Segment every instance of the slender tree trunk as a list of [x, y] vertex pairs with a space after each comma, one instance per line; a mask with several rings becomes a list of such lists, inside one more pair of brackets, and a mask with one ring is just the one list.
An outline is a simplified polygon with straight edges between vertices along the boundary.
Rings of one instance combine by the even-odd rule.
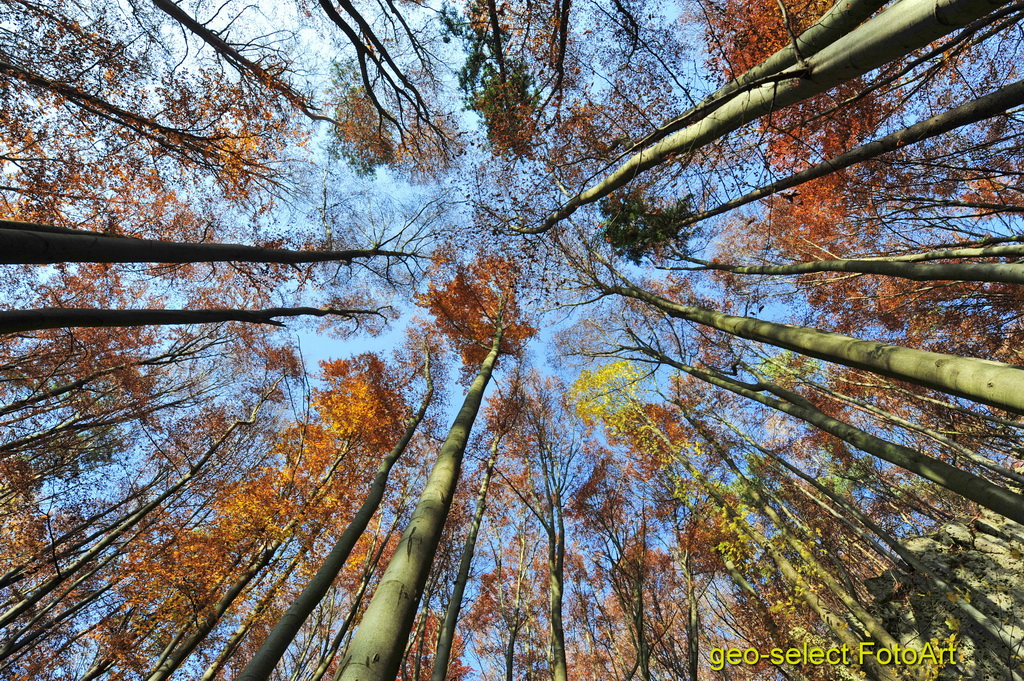
[[114, 660], [110, 659], [99, 659], [88, 668], [86, 672], [78, 681], [95, 681], [101, 678], [114, 666]]
[[805, 100], [908, 54], [988, 14], [1004, 4], [1007, 0], [903, 0], [893, 4], [854, 30], [838, 38], [807, 59], [779, 71], [759, 85], [740, 92], [727, 100], [707, 115], [637, 153], [594, 185], [571, 198], [537, 227], [518, 229], [523, 233], [538, 233], [546, 231], [571, 215], [581, 206], [595, 202], [627, 184], [642, 173], [665, 162], [673, 155], [688, 156], [708, 144], [765, 115]]
[[504, 650], [505, 681], [514, 681], [514, 672], [515, 650], [519, 632], [523, 624], [522, 612], [523, 598], [523, 584], [527, 567], [526, 558], [526, 537], [521, 535], [521, 540], [518, 564], [515, 596], [510, 618], [502, 607], [502, 614], [506, 622], [509, 638]]
[[691, 552], [687, 550], [684, 557], [683, 565], [687, 586], [688, 615], [687, 620], [687, 658], [690, 681], [698, 681], [699, 647], [699, 612], [696, 594], [696, 584], [692, 569]]
[[[853, 505], [831, 490], [779, 457], [773, 455], [774, 459], [831, 500], [865, 526], [883, 542], [918, 575], [935, 586], [936, 590], [951, 594], [956, 593], [955, 589], [923, 563], [896, 538]], [[957, 598], [952, 601], [965, 615], [976, 623], [990, 638], [1006, 647], [1007, 651], [1017, 650], [1020, 643], [1008, 633], [1005, 626], [979, 610], [969, 599]]]
[[839, 0], [813, 24], [797, 37], [795, 44], [790, 43], [759, 64], [751, 68], [707, 97], [697, 105], [682, 115], [663, 125], [636, 146], [648, 146], [685, 127], [694, 121], [705, 117], [743, 91], [760, 85], [780, 72], [798, 63], [801, 59], [809, 57], [853, 30], [861, 23], [886, 4], [888, 0]]
[[[859, 650], [860, 639], [854, 635], [846, 621], [830, 609], [823, 599], [819, 597], [812, 586], [808, 584], [797, 568], [774, 545], [772, 541], [747, 522], [745, 518], [736, 511], [693, 466], [684, 463], [694, 476], [716, 501], [718, 506], [735, 522], [737, 526], [755, 542], [762, 547], [798, 596], [811, 608], [840, 641], [852, 650]], [[865, 668], [870, 677], [882, 681], [897, 681], [898, 677], [888, 668], [875, 664], [873, 660]]]
[[348, 614], [330, 644], [326, 654], [308, 681], [320, 681], [329, 669], [330, 665], [342, 644], [357, 616], [364, 596], [377, 566], [391, 536], [397, 525], [398, 517], [395, 521], [383, 539], [364, 569], [364, 573], [357, 590], [353, 597], [353, 601]]
[[487, 496], [498, 452], [500, 438], [495, 436], [491, 445], [490, 456], [487, 462], [468, 536], [465, 542], [452, 595], [448, 605], [438, 639], [431, 677], [431, 681], [445, 681], [451, 656], [456, 627], [469, 577], [478, 534], [486, 508]]
[[[436, 590], [439, 577], [437, 573], [432, 573], [429, 578], [421, 600], [420, 611], [416, 623], [416, 627], [413, 635], [409, 641], [402, 659], [403, 664], [401, 673], [403, 681], [407, 679], [411, 681], [419, 681], [421, 676], [427, 622], [430, 612], [430, 602]], [[407, 666], [410, 654], [413, 658], [413, 669], [410, 675]]]
[[349, 318], [364, 314], [377, 314], [371, 310], [353, 310], [326, 308], [297, 307], [293, 308], [272, 308], [261, 310], [220, 309], [190, 310], [145, 309], [127, 310], [47, 308], [24, 310], [0, 311], [0, 335], [54, 328], [95, 327], [130, 327], [152, 325], [202, 324], [232, 321], [279, 326], [285, 325], [275, 317], [320, 316], [335, 315]]
[[408, 257], [413, 255], [405, 252], [375, 249], [308, 251], [266, 248], [233, 244], [176, 242], [107, 235], [101, 233], [6, 220], [0, 220], [0, 264], [51, 264], [69, 262], [104, 263], [169, 263], [238, 262], [294, 264], [329, 262], [344, 262], [375, 257]]
[[565, 554], [564, 535], [560, 513], [557, 521], [559, 526], [556, 530], [555, 543], [549, 555], [549, 615], [551, 622], [551, 640], [552, 662], [551, 675], [552, 681], [567, 681], [568, 677], [562, 606], [564, 586], [564, 558]]
[[[230, 607], [248, 585], [273, 559], [291, 537], [293, 531], [299, 524], [308, 521], [306, 513], [310, 507], [315, 505], [319, 502], [342, 462], [350, 455], [347, 447], [336, 454], [336, 458], [328, 470], [320, 477], [308, 498], [301, 507], [295, 510], [291, 518], [280, 530], [280, 539], [273, 542], [262, 551], [257, 556], [228, 589], [218, 601], [211, 612], [202, 619], [192, 634], [184, 643], [179, 645], [180, 637], [170, 646], [157, 662], [145, 681], [166, 681], [204, 640], [215, 627]], [[315, 534], [317, 530], [310, 531]]]
[[[677, 459], [717, 504], [718, 508], [734, 522], [736, 526], [754, 542], [762, 547], [798, 596], [803, 599], [840, 641], [852, 650], [859, 650], [860, 639], [854, 635], [845, 619], [834, 613], [806, 580], [801, 573], [775, 545], [772, 541], [747, 521], [746, 517], [741, 513], [720, 494], [715, 486], [691, 461], [684, 456]], [[897, 681], [897, 676], [889, 669], [871, 660], [865, 668], [870, 677], [883, 681]], [[671, 447], [672, 443], [660, 429], [654, 428], [659, 438]]]
[[787, 265], [763, 266], [740, 266], [709, 263], [703, 264], [707, 269], [720, 270], [738, 274], [783, 276], [825, 272], [840, 272], [879, 275], [916, 281], [955, 281], [996, 282], [1024, 284], [1024, 265], [999, 263], [962, 263], [928, 264], [895, 261], [886, 259], [841, 259], [837, 260], [814, 261]]
[[[883, 625], [864, 608], [853, 593], [844, 588], [835, 578], [815, 557], [806, 544], [791, 532], [788, 526], [770, 504], [766, 497], [769, 493], [745, 475], [722, 448], [717, 448], [722, 459], [744, 483], [747, 493], [758, 509], [774, 523], [782, 538], [803, 560], [809, 567], [811, 572], [850, 611], [866, 632], [882, 645], [893, 650], [898, 646], [898, 641], [885, 629]], [[910, 669], [912, 673], [920, 670]]]
[[[694, 224], [768, 196], [895, 150], [998, 115], [1024, 103], [1024, 81], [1017, 81], [985, 96], [974, 99], [955, 108], [853, 149], [709, 210], [703, 211], [682, 221], [682, 225]], [[918, 280], [935, 279], [982, 281], [1005, 281], [1020, 283], [1024, 280], [1020, 271], [998, 275], [999, 269], [986, 275], [984, 270], [960, 270], [959, 276], [930, 276], [928, 269], [892, 268], [888, 271], [875, 271], [856, 269], [831, 269], [834, 265], [823, 265], [819, 263], [802, 263], [791, 267], [818, 266], [822, 269], [807, 269], [803, 271], [848, 271], [881, 274]], [[787, 272], [746, 270], [773, 270], [781, 268], [728, 268], [728, 271], [745, 270], [739, 273], [762, 274], [782, 274]], [[856, 263], [865, 261], [826, 261], [848, 267], [857, 267]], [[1005, 275], [1011, 278], [987, 278]]]
[[[774, 641], [781, 643], [787, 642], [787, 638], [780, 629], [760, 596], [749, 582], [738, 569], [732, 559], [724, 553], [719, 553], [723, 563], [730, 577], [740, 590], [749, 596], [759, 609], [766, 624], [769, 629]], [[781, 667], [789, 677], [793, 677], [801, 681], [808, 681], [807, 677], [797, 668], [788, 664]]]
[[300, 548], [296, 554], [280, 572], [256, 604], [247, 613], [243, 621], [230, 636], [221, 650], [208, 666], [199, 681], [212, 681], [218, 674], [248, 634], [253, 625], [266, 610], [281, 588], [288, 580], [295, 569], [311, 547], [307, 546]]
[[188, 472], [158, 496], [127, 517], [122, 522], [71, 564], [24, 596], [21, 600], [0, 616], [0, 628], [11, 623], [19, 616], [34, 606], [43, 598], [58, 587], [79, 570], [95, 559], [121, 536], [130, 530], [146, 515], [188, 484], [203, 471], [205, 466], [233, 432], [241, 425], [254, 423], [257, 411], [264, 404], [262, 399], [247, 421], [237, 420], [207, 450], [199, 460], [189, 468]]
[[775, 366], [787, 371], [789, 375], [800, 380], [813, 389], [825, 393], [838, 400], [855, 406], [882, 419], [887, 422], [923, 434], [935, 442], [945, 446], [974, 463], [1003, 478], [1014, 483], [1019, 487], [1024, 487], [1024, 476], [967, 447], [960, 444], [946, 435], [923, 425], [915, 423], [889, 411], [884, 410], [866, 401], [841, 392], [830, 387], [799, 376], [779, 363], [771, 362]]
[[[464, 451], [494, 365], [499, 355], [501, 329], [496, 332], [490, 351], [486, 357], [442, 446], [414, 513], [350, 644], [343, 664], [342, 681], [394, 681], [402, 661], [402, 656], [450, 507], [460, 472]], [[245, 681], [264, 680], [264, 675], [248, 677], [243, 675]]]
[[637, 564], [636, 577], [632, 585], [635, 593], [631, 606], [633, 611], [632, 616], [636, 639], [637, 664], [639, 668], [641, 681], [652, 681], [650, 665], [651, 659], [651, 651], [648, 639], [645, 617], [646, 609], [643, 579], [644, 566]]
[[205, 615], [185, 642], [181, 643], [188, 629], [183, 630], [165, 650], [145, 681], [166, 681], [204, 640], [217, 625], [231, 606], [244, 590], [273, 559], [291, 537], [292, 530], [305, 519], [304, 511], [318, 500], [325, 484], [330, 481], [347, 452], [343, 452], [336, 460], [334, 464], [319, 482], [313, 494], [302, 509], [296, 511], [292, 518], [280, 531], [282, 538], [273, 542], [258, 554], [215, 604], [210, 612]]
[[761, 342], [820, 359], [860, 369], [934, 389], [1014, 412], [1024, 414], [1024, 369], [1004, 363], [919, 350], [869, 341], [801, 326], [774, 323], [753, 318], [735, 316], [692, 305], [680, 305], [655, 294], [630, 286], [603, 286], [604, 291], [647, 302], [671, 316], [714, 328], [739, 337]]
[[994, 484], [985, 479], [914, 450], [881, 439], [823, 413], [798, 395], [774, 386], [770, 388], [760, 387], [776, 393], [789, 394], [788, 401], [768, 397], [744, 384], [699, 370], [688, 371], [678, 364], [680, 369], [703, 380], [799, 418], [821, 430], [837, 437], [862, 450], [914, 473], [974, 502], [1024, 525], [1024, 496]]

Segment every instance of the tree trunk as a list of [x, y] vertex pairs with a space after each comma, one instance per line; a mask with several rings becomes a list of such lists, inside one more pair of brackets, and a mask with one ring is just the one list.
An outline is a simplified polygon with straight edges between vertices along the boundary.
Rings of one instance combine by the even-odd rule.
[[638, 146], [648, 146], [694, 121], [707, 116], [742, 91], [761, 84], [766, 80], [797, 63], [803, 58], [809, 57], [853, 30], [875, 12], [886, 4], [888, 0], [839, 0], [829, 10], [797, 37], [795, 44], [790, 43], [757, 65], [751, 68], [707, 97], [695, 107], [668, 123], [661, 126], [653, 133], [639, 142]]
[[691, 561], [691, 552], [687, 550], [684, 557], [683, 565], [687, 586], [688, 615], [687, 622], [687, 658], [690, 681], [698, 681], [699, 645], [699, 610], [695, 590], [696, 584], [693, 573]]
[[82, 568], [99, 556], [120, 537], [136, 525], [139, 521], [203, 472], [206, 465], [234, 431], [243, 424], [251, 425], [255, 421], [256, 413], [267, 397], [263, 397], [250, 416], [249, 420], [236, 420], [207, 450], [186, 473], [160, 494], [127, 517], [104, 537], [80, 556], [70, 565], [65, 567], [52, 577], [38, 586], [0, 616], [0, 627], [7, 626], [13, 622], [23, 613], [32, 608], [43, 598], [58, 587]]
[[412, 254], [397, 251], [372, 249], [309, 251], [266, 248], [236, 244], [175, 242], [107, 235], [100, 233], [6, 220], [0, 220], [0, 264], [48, 264], [72, 262], [105, 263], [171, 263], [234, 262], [296, 264], [326, 262], [344, 262], [380, 256], [404, 257]]
[[[768, 384], [760, 383], [752, 386], [680, 363], [658, 352], [651, 351], [651, 355], [680, 370], [702, 380], [801, 419], [815, 427], [883, 460], [901, 467], [1019, 523], [1024, 524], [1024, 496], [994, 484], [985, 479], [912, 449], [883, 440], [853, 426], [829, 416], [798, 394]], [[763, 390], [784, 396], [787, 401], [762, 395]]]
[[28, 331], [56, 328], [95, 327], [129, 327], [153, 325], [203, 324], [233, 321], [269, 325], [281, 327], [283, 323], [275, 320], [276, 317], [319, 316], [336, 315], [349, 318], [362, 314], [377, 314], [371, 310], [353, 310], [326, 308], [297, 307], [293, 308], [272, 308], [261, 310], [217, 309], [193, 310], [142, 309], [130, 310], [45, 308], [28, 310], [0, 311], [0, 334], [10, 334]]
[[[342, 681], [394, 681], [402, 661], [402, 656], [450, 507], [460, 472], [464, 451], [494, 365], [498, 357], [501, 335], [499, 329], [443, 445], [413, 515], [352, 640], [343, 663]], [[242, 675], [245, 681], [265, 680], [265, 675]]]
[[665, 162], [673, 155], [686, 156], [748, 123], [772, 112], [805, 100], [908, 54], [978, 19], [1005, 4], [1007, 0], [901, 0], [826, 46], [807, 59], [778, 72], [758, 86], [740, 91], [711, 112], [679, 131], [642, 150], [594, 185], [571, 198], [537, 227], [518, 229], [523, 233], [542, 233], [573, 214], [579, 207], [595, 202], [627, 184], [642, 173]]
[[425, 364], [427, 390], [419, 410], [411, 420], [403, 436], [380, 465], [367, 497], [323, 564], [278, 622], [262, 645], [238, 677], [238, 681], [264, 681], [270, 677], [274, 669], [306, 620], [327, 593], [374, 514], [383, 498], [390, 471], [403, 453], [423, 418], [433, 394], [433, 385], [430, 372], [428, 353]]
[[[853, 149], [799, 172], [681, 221], [680, 225], [690, 225], [729, 211], [778, 192], [830, 174], [839, 170], [895, 150], [995, 116], [1024, 104], [1024, 81], [1017, 81], [985, 96], [974, 99], [955, 108]], [[1021, 284], [1019, 279], [963, 279], [979, 281], [1010, 281]], [[957, 279], [953, 277], [937, 276], [932, 279]], [[749, 272], [759, 274], [773, 274], [777, 272]], [[801, 263], [802, 267], [819, 263]]]
[[478, 494], [477, 503], [467, 538], [465, 542], [451, 599], [446, 610], [445, 616], [438, 639], [431, 677], [431, 681], [445, 681], [450, 660], [458, 616], [460, 612], [475, 550], [476, 541], [486, 508], [486, 500], [498, 452], [499, 438], [495, 437], [492, 444], [483, 479]]
[[739, 337], [765, 343], [816, 358], [860, 369], [934, 389], [1024, 415], [1024, 369], [1004, 363], [889, 345], [801, 326], [762, 321], [754, 318], [729, 315], [698, 306], [678, 304], [662, 297], [631, 286], [601, 286], [606, 291], [646, 302], [671, 316], [714, 328]]

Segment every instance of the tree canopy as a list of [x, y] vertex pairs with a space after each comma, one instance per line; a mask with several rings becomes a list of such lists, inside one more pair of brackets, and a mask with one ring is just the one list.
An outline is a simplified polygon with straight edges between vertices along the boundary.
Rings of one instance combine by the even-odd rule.
[[0, 679], [71, 681], [372, 681], [759, 679], [1024, 679], [1024, 183], [1024, 6], [998, 0], [722, 0], [502, 1], [130, 2], [3, 0], [0, 12]]

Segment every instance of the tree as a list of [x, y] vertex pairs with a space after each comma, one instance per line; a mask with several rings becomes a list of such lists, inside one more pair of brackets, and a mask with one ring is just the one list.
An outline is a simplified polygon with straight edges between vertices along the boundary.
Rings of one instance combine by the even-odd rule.
[[[1021, 167], [1020, 7], [996, 0], [658, 3], [651, 0], [430, 3], [103, 3], [12, 0], [0, 10], [0, 177], [0, 266], [4, 280], [0, 327], [0, 677], [22, 679], [276, 678], [288, 681], [595, 678], [880, 679], [1024, 678], [1017, 659], [1023, 574]], [[960, 657], [891, 666], [882, 655], [843, 667], [765, 658], [763, 651], [867, 645], [890, 651], [954, 646]], [[717, 669], [724, 647], [761, 650], [759, 662]], [[307, 370], [309, 349], [338, 358]]]
[[457, 266], [446, 286], [434, 286], [422, 300], [434, 313], [440, 331], [454, 340], [461, 351], [465, 367], [485, 352], [458, 414], [443, 444], [394, 556], [387, 566], [346, 654], [340, 679], [392, 678], [396, 676], [417, 608], [453, 497], [468, 439], [494, 366], [502, 354], [515, 355], [534, 330], [522, 319], [516, 296], [519, 283], [510, 263], [493, 259], [476, 261], [468, 267]]

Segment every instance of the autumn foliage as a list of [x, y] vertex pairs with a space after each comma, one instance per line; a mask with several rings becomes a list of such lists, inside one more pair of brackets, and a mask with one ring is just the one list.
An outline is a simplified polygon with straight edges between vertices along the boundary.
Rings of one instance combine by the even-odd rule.
[[[1020, 6], [970, 2], [578, 1], [207, 3], [10, 0], [0, 7], [0, 259], [0, 447], [0, 679], [58, 681], [386, 681], [752, 679], [915, 681], [1019, 678], [1024, 600], [1024, 367], [1022, 194], [1024, 67]], [[711, 650], [858, 647], [955, 646], [960, 659], [903, 665], [759, 661], [716, 670]]]
[[488, 352], [499, 329], [501, 333], [500, 350], [502, 354], [515, 356], [521, 352], [526, 341], [537, 332], [528, 322], [522, 307], [520, 292], [525, 285], [521, 271], [512, 260], [496, 256], [480, 257], [466, 266], [441, 256], [435, 263], [438, 273], [437, 279], [430, 283], [428, 292], [417, 298], [418, 302], [429, 309], [435, 320], [436, 328], [455, 343], [462, 355], [464, 367], [476, 367]]

